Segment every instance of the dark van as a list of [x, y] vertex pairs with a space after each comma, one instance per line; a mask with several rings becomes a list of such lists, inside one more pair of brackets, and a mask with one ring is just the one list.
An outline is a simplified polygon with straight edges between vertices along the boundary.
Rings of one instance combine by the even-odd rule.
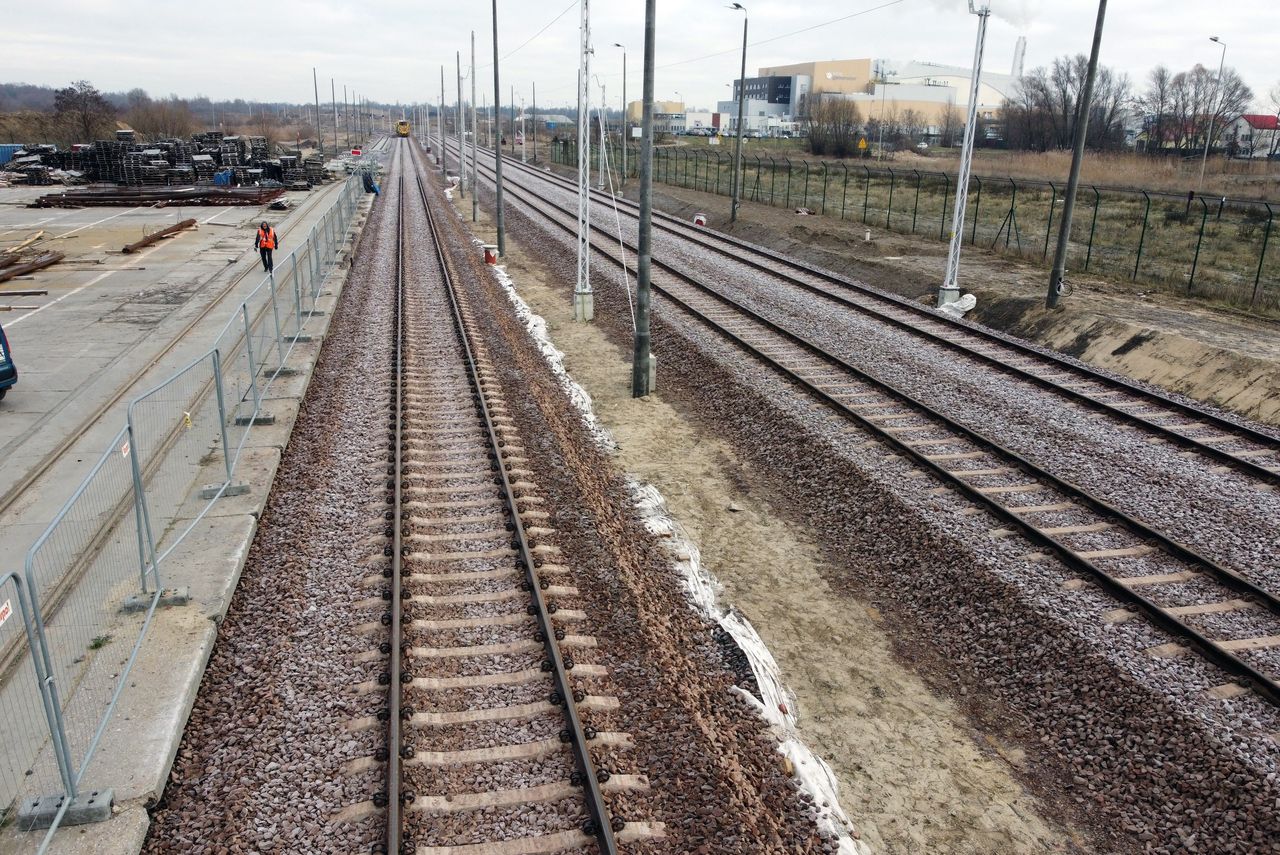
[[0, 398], [4, 397], [9, 387], [15, 385], [17, 381], [17, 373], [7, 339], [1, 326], [0, 329]]

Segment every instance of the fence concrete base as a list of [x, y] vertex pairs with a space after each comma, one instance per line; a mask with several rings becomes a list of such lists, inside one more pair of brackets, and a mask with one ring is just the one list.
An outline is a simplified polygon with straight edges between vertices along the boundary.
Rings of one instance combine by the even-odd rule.
[[246, 483], [233, 483], [225, 486], [221, 484], [209, 484], [202, 487], [199, 492], [199, 498], [203, 500], [209, 500], [215, 498], [225, 498], [235, 496], [243, 495], [249, 492], [250, 486]]
[[[61, 826], [71, 826], [104, 821], [112, 816], [114, 797], [113, 790], [107, 789], [82, 792], [67, 808], [61, 822]], [[20, 807], [17, 822], [20, 829], [27, 831], [49, 828], [61, 809], [65, 798], [62, 793], [24, 802]]]
[[245, 416], [237, 417], [235, 421], [237, 426], [254, 426], [271, 425], [275, 423], [275, 416], [269, 413], [260, 411], [255, 416]]
[[[190, 601], [190, 589], [186, 586], [162, 590], [157, 603], [158, 608], [187, 605]], [[120, 611], [126, 613], [146, 611], [150, 607], [152, 598], [150, 595], [135, 594], [126, 599], [122, 605]]]

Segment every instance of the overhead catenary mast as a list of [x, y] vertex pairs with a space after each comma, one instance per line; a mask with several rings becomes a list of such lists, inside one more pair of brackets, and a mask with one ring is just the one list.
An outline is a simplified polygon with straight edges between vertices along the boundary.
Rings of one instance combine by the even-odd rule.
[[457, 74], [457, 119], [455, 130], [458, 140], [459, 180], [458, 187], [460, 196], [465, 198], [466, 173], [465, 142], [465, 116], [462, 95], [462, 79], [460, 67], [460, 52], [456, 52]]
[[476, 110], [476, 81], [475, 58], [475, 32], [471, 31], [471, 64], [470, 68], [471, 88], [471, 130], [472, 136], [471, 140], [472, 214], [473, 223], [478, 221], [478, 201], [476, 191], [476, 179], [478, 174], [477, 161], [478, 130]]
[[590, 197], [590, 139], [589, 122], [590, 100], [590, 59], [591, 53], [589, 0], [580, 0], [580, 56], [577, 127], [578, 171], [577, 254], [577, 272], [574, 296], [574, 316], [577, 321], [591, 321], [594, 315], [592, 290], [589, 277], [590, 233], [589, 201]]
[[441, 64], [441, 90], [439, 108], [437, 114], [438, 121], [439, 141], [438, 157], [441, 169], [442, 175], [447, 175], [447, 168], [445, 162], [444, 135], [444, 123], [443, 119], [444, 113], [445, 96], [444, 77], [444, 66]]
[[975, 0], [969, 0], [969, 12], [978, 16], [979, 20], [964, 139], [956, 185], [956, 194], [948, 257], [944, 281], [938, 291], [937, 305], [941, 306], [959, 299], [958, 272], [960, 252], [963, 236], [972, 157], [976, 130], [980, 80], [988, 19], [991, 13], [989, 4], [975, 6]]

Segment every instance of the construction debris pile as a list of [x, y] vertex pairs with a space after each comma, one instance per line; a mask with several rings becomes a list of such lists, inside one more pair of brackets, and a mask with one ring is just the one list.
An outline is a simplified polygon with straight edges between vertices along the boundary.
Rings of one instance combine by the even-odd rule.
[[193, 135], [190, 140], [171, 139], [150, 143], [138, 143], [132, 130], [121, 130], [113, 140], [101, 140], [63, 152], [50, 145], [24, 146], [11, 153], [0, 167], [0, 184], [24, 183], [31, 185], [106, 183], [134, 187], [178, 186], [271, 187], [305, 190], [329, 178], [319, 157], [303, 159], [300, 151], [285, 151], [274, 159], [265, 136], [224, 136], [220, 131]]
[[38, 246], [46, 233], [42, 230], [21, 241], [15, 246], [0, 249], [0, 283], [7, 282], [17, 277], [26, 275], [57, 263], [65, 257], [63, 253], [43, 249]]

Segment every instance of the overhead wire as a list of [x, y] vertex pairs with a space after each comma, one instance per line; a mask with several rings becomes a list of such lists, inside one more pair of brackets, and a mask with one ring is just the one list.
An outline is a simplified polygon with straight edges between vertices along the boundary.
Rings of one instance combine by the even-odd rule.
[[[596, 110], [601, 129], [601, 150], [604, 163], [604, 171], [608, 180], [608, 190], [614, 215], [620, 249], [624, 282], [624, 289], [627, 295], [633, 330], [633, 334], [636, 327], [635, 310], [627, 264], [627, 256], [626, 247], [623, 236], [609, 151], [606, 141], [608, 135], [606, 118], [600, 106], [596, 106]], [[622, 146], [626, 144], [626, 138], [622, 138]], [[588, 164], [590, 159], [588, 154]]]
[[[814, 24], [792, 31], [749, 43], [747, 47], [757, 47], [846, 21], [907, 2], [907, 0], [889, 0], [887, 2], [833, 19]], [[666, 69], [718, 57], [736, 54], [740, 49], [735, 47], [729, 49], [656, 66], [657, 69]], [[522, 48], [531, 42], [578, 4], [576, 0], [550, 23], [519, 47]], [[619, 72], [610, 72], [599, 76], [610, 78], [620, 76]], [[568, 87], [552, 87], [549, 92], [560, 92]]]
[[[758, 41], [749, 43], [747, 47], [756, 47], [845, 21], [906, 2], [906, 0], [890, 0], [888, 2], [834, 19], [805, 27], [800, 29]], [[711, 58], [739, 53], [737, 47], [730, 49], [657, 66], [659, 70], [700, 61]]]

